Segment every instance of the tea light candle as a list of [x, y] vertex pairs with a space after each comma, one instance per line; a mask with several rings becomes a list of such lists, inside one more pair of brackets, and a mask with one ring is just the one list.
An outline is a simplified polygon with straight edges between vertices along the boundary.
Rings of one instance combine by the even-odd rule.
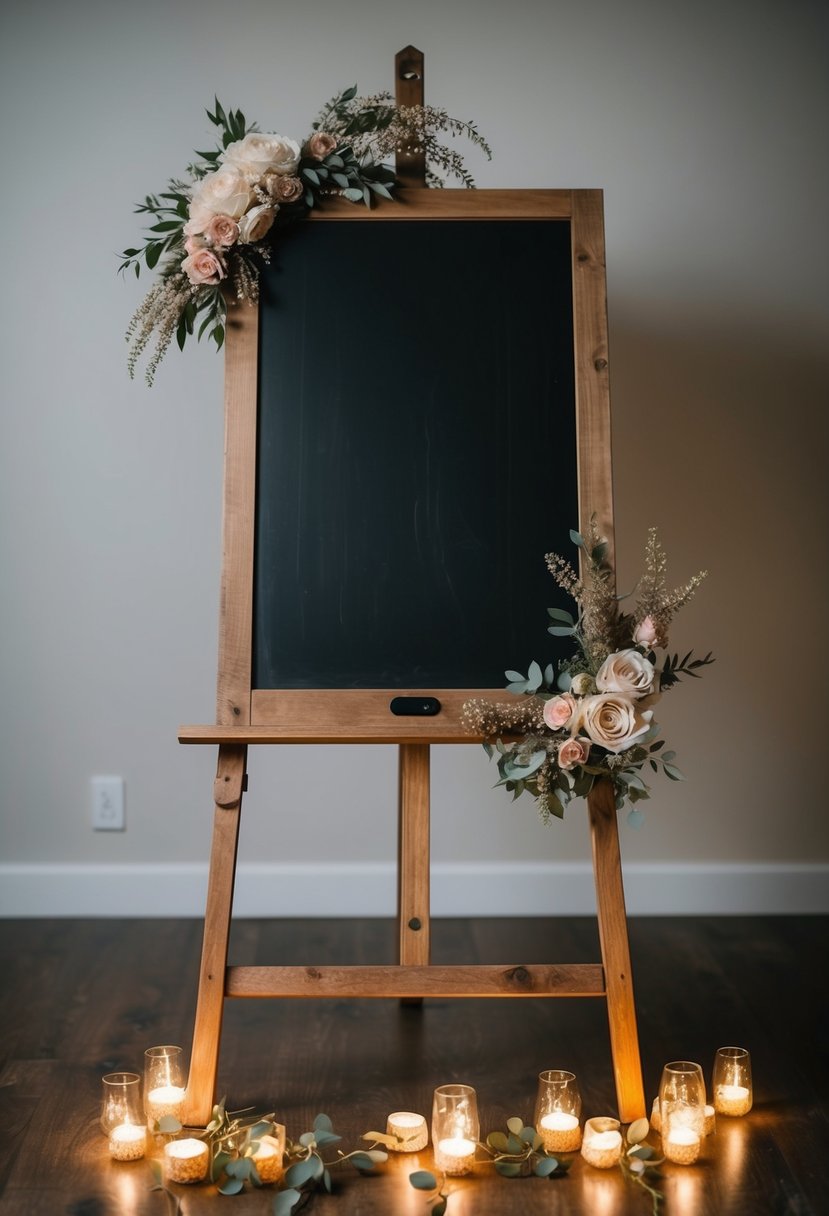
[[183, 1139], [169, 1142], [164, 1148], [165, 1175], [169, 1181], [186, 1184], [200, 1182], [207, 1176], [209, 1155], [207, 1143], [194, 1139]]
[[620, 1161], [622, 1150], [622, 1138], [617, 1120], [609, 1118], [596, 1118], [586, 1121], [581, 1149], [581, 1154], [588, 1163], [598, 1168], [606, 1169], [615, 1166]]
[[138, 1160], [144, 1157], [146, 1149], [146, 1128], [142, 1125], [123, 1123], [113, 1128], [109, 1133], [108, 1146], [110, 1156], [116, 1161], [127, 1161]]
[[276, 1183], [281, 1179], [283, 1172], [283, 1149], [275, 1137], [263, 1136], [253, 1159], [260, 1181], [264, 1184]]
[[743, 1116], [750, 1111], [752, 1104], [751, 1092], [748, 1087], [739, 1085], [719, 1085], [715, 1088], [714, 1103], [716, 1113], [728, 1116]]
[[170, 1116], [180, 1119], [184, 1103], [186, 1090], [182, 1087], [173, 1085], [163, 1085], [150, 1090], [146, 1097], [146, 1106], [148, 1122], [153, 1124], [165, 1116]]
[[400, 1142], [392, 1147], [392, 1151], [405, 1152], [416, 1152], [425, 1148], [428, 1142], [428, 1135], [426, 1121], [422, 1115], [412, 1112], [394, 1112], [387, 1117], [386, 1135], [398, 1137]]
[[475, 1141], [462, 1137], [440, 1139], [435, 1148], [435, 1162], [438, 1169], [451, 1176], [459, 1176], [468, 1173], [474, 1166], [476, 1146]]
[[544, 1149], [549, 1152], [569, 1152], [578, 1150], [582, 1140], [582, 1134], [578, 1119], [575, 1115], [563, 1112], [555, 1111], [542, 1117], [537, 1130], [542, 1138]]
[[685, 1165], [693, 1164], [698, 1158], [701, 1145], [701, 1138], [691, 1127], [679, 1125], [672, 1128], [667, 1136], [663, 1138], [663, 1150], [667, 1159], [675, 1163]]

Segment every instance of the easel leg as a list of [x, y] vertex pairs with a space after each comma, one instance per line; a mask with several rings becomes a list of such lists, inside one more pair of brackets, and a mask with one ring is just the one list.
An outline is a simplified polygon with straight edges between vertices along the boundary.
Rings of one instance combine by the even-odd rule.
[[[399, 748], [399, 828], [398, 851], [398, 934], [400, 963], [406, 965], [428, 965], [430, 961], [430, 748], [428, 744], [402, 744]], [[419, 1004], [422, 998], [408, 998], [402, 1003]]]
[[222, 745], [219, 749], [217, 774], [214, 787], [215, 810], [198, 996], [184, 1119], [189, 1126], [204, 1126], [209, 1121], [214, 1102], [220, 1045], [240, 814], [246, 765], [247, 747], [239, 745]]
[[615, 801], [611, 782], [602, 780], [595, 785], [587, 800], [591, 829], [599, 932], [606, 987], [611, 1046], [620, 1121], [627, 1123], [646, 1115], [634, 1000]]

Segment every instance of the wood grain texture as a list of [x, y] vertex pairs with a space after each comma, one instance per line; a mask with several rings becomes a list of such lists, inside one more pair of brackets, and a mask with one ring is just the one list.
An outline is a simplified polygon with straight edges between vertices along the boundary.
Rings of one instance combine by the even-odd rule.
[[[424, 62], [423, 52], [410, 45], [395, 55], [395, 104], [399, 107], [423, 106], [425, 97]], [[397, 180], [407, 187], [426, 187], [426, 160], [424, 147], [413, 147], [398, 148], [395, 158], [395, 173]]]
[[225, 348], [225, 422], [222, 539], [217, 696], [217, 722], [225, 725], [249, 723], [251, 677], [257, 402], [258, 306], [234, 302], [228, 303]]
[[450, 967], [434, 965], [325, 967], [321, 966], [284, 967], [231, 967], [228, 972], [227, 995], [233, 997], [300, 997], [353, 998], [422, 997], [470, 998], [559, 996], [588, 997], [605, 995], [603, 969], [599, 964], [572, 964], [564, 966], [528, 965], [505, 966], [454, 965]]
[[[6, 921], [0, 940], [0, 1124], [0, 1210], [4, 1216], [158, 1216], [169, 1209], [145, 1162], [113, 1164], [97, 1124], [101, 1074], [140, 1067], [145, 1046], [182, 1041], [192, 1020], [198, 967], [199, 923], [159, 918]], [[630, 921], [648, 1106], [665, 1062], [678, 1056], [700, 1060], [709, 1083], [714, 1051], [726, 1042], [744, 1043], [753, 1053], [756, 1107], [745, 1119], [721, 1119], [696, 1167], [664, 1166], [665, 1216], [821, 1216], [829, 1210], [829, 1173], [824, 1166], [829, 1139], [829, 1057], [819, 1048], [829, 987], [826, 968], [813, 965], [825, 952], [827, 917], [676, 917]], [[429, 1113], [434, 1086], [456, 1079], [476, 1086], [484, 1135], [516, 1113], [531, 1122], [537, 1073], [547, 1067], [567, 1067], [578, 1075], [586, 1116], [615, 1113], [614, 1086], [607, 1048], [607, 1021], [601, 1001], [502, 1000], [456, 1001], [433, 998], [414, 1010], [390, 1001], [233, 1001], [227, 1009], [219, 1078], [230, 1107], [275, 1110], [294, 1140], [325, 1110], [351, 1150], [395, 1108]], [[448, 1216], [646, 1216], [649, 1199], [614, 1171], [597, 1171], [577, 1157], [566, 1180], [500, 1179], [486, 1163], [452, 1184]], [[599, 949], [593, 918], [462, 919], [433, 922], [433, 956], [441, 966], [469, 958], [483, 964], [508, 957], [585, 958]], [[395, 957], [397, 926], [389, 920], [242, 921], [233, 928], [233, 957], [250, 965], [275, 956], [295, 966], [311, 956], [331, 965]], [[434, 1166], [430, 1148], [412, 1159], [393, 1156], [377, 1177], [361, 1177], [345, 1166], [334, 1171], [338, 1194], [316, 1197], [308, 1209], [323, 1216], [424, 1216], [424, 1197], [410, 1189], [409, 1172]], [[175, 1188], [187, 1216], [213, 1216], [228, 1203], [239, 1216], [269, 1216], [274, 1195], [270, 1188], [226, 1200], [207, 1187]]]
[[399, 747], [398, 770], [399, 822], [398, 827], [398, 927], [400, 964], [429, 965], [430, 957], [430, 751], [428, 744], [412, 744]]
[[646, 1116], [638, 1037], [618, 835], [617, 815], [612, 784], [605, 779], [595, 784], [588, 797], [588, 809], [591, 831], [599, 933], [604, 966], [611, 1045], [618, 1098], [619, 1117], [625, 1123]]
[[241, 806], [246, 764], [246, 747], [225, 745], [219, 749], [216, 785], [217, 789], [197, 1004], [193, 1034], [187, 1094], [186, 1119], [193, 1124], [206, 1124], [215, 1098], [216, 1078], [222, 1031], [226, 977]]

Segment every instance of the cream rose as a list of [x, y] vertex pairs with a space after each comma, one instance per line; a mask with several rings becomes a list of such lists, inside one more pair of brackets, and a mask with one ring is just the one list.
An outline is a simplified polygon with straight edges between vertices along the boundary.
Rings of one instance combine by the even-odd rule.
[[281, 175], [274, 173], [268, 173], [265, 178], [263, 184], [273, 198], [280, 202], [289, 203], [297, 201], [304, 196], [304, 188], [302, 182], [298, 177], [290, 175]]
[[184, 248], [186, 253], [191, 255], [195, 253], [200, 249], [205, 248], [205, 242], [203, 236], [199, 235], [188, 235], [184, 242]]
[[239, 221], [239, 242], [244, 243], [253, 243], [262, 239], [270, 229], [273, 223], [275, 215], [275, 208], [266, 204], [262, 204], [249, 210]]
[[628, 696], [639, 697], [645, 696], [653, 690], [655, 671], [652, 663], [636, 649], [627, 649], [608, 656], [596, 676], [596, 687], [601, 692], [621, 693]]
[[311, 135], [306, 146], [307, 154], [321, 161], [337, 148], [337, 141], [334, 137], [327, 133], [318, 131]]
[[614, 753], [618, 753], [630, 747], [649, 730], [653, 711], [641, 711], [623, 694], [606, 693], [587, 697], [582, 702], [579, 724], [593, 742]]
[[294, 174], [301, 155], [300, 145], [296, 141], [280, 135], [257, 132], [249, 132], [242, 140], [231, 143], [225, 150], [222, 157], [223, 163], [250, 178], [259, 179], [269, 170], [281, 174]]
[[570, 738], [560, 745], [557, 755], [558, 766], [562, 769], [569, 769], [575, 766], [586, 762], [589, 754], [590, 740], [581, 738]]
[[239, 227], [236, 221], [227, 215], [213, 215], [204, 231], [204, 236], [207, 241], [215, 246], [230, 247], [235, 243], [239, 235]]
[[182, 260], [181, 269], [186, 273], [191, 283], [196, 285], [207, 284], [217, 284], [227, 275], [224, 264], [219, 256], [205, 246]]
[[222, 165], [220, 168], [201, 179], [195, 187], [190, 207], [190, 219], [200, 221], [205, 213], [228, 216], [238, 220], [244, 213], [252, 199], [251, 191], [243, 174], [232, 165]]
[[569, 693], [565, 693], [553, 697], [544, 703], [543, 712], [543, 718], [546, 725], [553, 730], [564, 728], [568, 725], [573, 717], [577, 704], [575, 697]]

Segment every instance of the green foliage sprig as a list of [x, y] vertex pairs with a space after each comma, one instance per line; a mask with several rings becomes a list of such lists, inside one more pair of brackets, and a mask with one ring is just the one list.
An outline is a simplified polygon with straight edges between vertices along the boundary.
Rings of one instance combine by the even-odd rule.
[[620, 1169], [626, 1180], [639, 1186], [647, 1192], [651, 1199], [652, 1207], [652, 1216], [659, 1216], [660, 1207], [665, 1195], [650, 1184], [662, 1177], [660, 1167], [664, 1159], [645, 1141], [650, 1129], [648, 1120], [643, 1118], [633, 1122], [628, 1128], [626, 1133], [627, 1151], [620, 1157]]
[[572, 1163], [572, 1157], [560, 1158], [544, 1150], [542, 1138], [534, 1127], [524, 1125], [520, 1117], [515, 1116], [507, 1119], [506, 1132], [498, 1131], [489, 1133], [482, 1147], [490, 1154], [496, 1171], [504, 1177], [519, 1177], [533, 1175], [539, 1177], [562, 1177], [567, 1173]]
[[337, 1148], [335, 1158], [327, 1160], [322, 1156], [323, 1151], [340, 1143], [342, 1138], [335, 1133], [328, 1115], [320, 1114], [315, 1117], [313, 1130], [302, 1134], [297, 1144], [289, 1143], [286, 1150], [287, 1158], [295, 1158], [286, 1171], [284, 1179], [286, 1189], [279, 1192], [274, 1201], [273, 1210], [274, 1216], [287, 1216], [308, 1200], [313, 1191], [321, 1189], [330, 1195], [334, 1190], [330, 1171], [333, 1166], [349, 1165], [362, 1174], [371, 1173], [375, 1167], [388, 1161], [388, 1153], [376, 1147], [376, 1143], [366, 1150], [357, 1149], [347, 1153]]

